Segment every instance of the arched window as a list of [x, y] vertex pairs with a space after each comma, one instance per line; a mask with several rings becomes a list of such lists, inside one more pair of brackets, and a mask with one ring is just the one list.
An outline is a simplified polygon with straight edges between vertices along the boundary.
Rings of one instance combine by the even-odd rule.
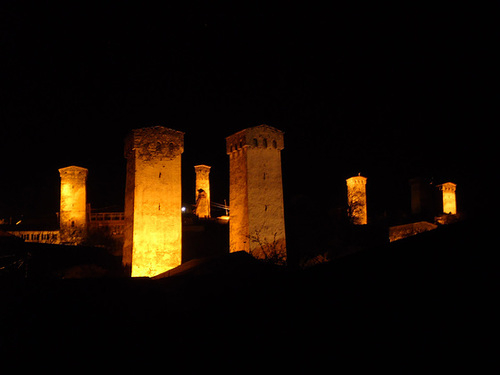
[[276, 149], [277, 148], [277, 144], [276, 140], [273, 140], [272, 143], [272, 147]]
[[263, 140], [263, 147], [266, 148], [268, 147], [267, 140], [265, 137]]
[[253, 146], [258, 147], [258, 141], [255, 137], [253, 140]]

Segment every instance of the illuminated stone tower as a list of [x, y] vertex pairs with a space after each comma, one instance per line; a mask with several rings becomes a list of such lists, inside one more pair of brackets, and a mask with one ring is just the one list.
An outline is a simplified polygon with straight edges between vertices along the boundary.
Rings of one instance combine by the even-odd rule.
[[226, 138], [226, 149], [230, 159], [230, 221], [230, 252], [244, 250], [259, 258], [279, 260], [284, 261], [286, 257], [286, 247], [281, 164], [281, 151], [284, 147], [284, 139], [282, 131], [266, 125], [261, 125], [240, 131]]
[[350, 178], [346, 180], [347, 186], [347, 195], [348, 201], [349, 215], [351, 219], [353, 224], [360, 225], [368, 224], [367, 213], [366, 190], [366, 186], [367, 178], [359, 175]]
[[125, 198], [125, 226], [123, 256], [124, 267], [130, 267], [132, 276], [153, 276], [164, 272], [181, 264], [182, 246], [182, 238], [181, 157], [184, 147], [184, 133], [164, 127], [158, 126], [149, 128], [133, 129], [125, 141], [125, 156], [127, 160], [127, 168]]
[[456, 184], [449, 182], [436, 186], [442, 191], [443, 213], [447, 214], [451, 214], [455, 215], [457, 213], [456, 202]]
[[59, 169], [61, 180], [60, 203], [60, 233], [61, 243], [77, 245], [82, 243], [86, 239], [87, 230], [86, 179], [87, 181], [88, 169], [75, 166], [69, 166], [64, 168]]
[[206, 165], [195, 165], [196, 178], [195, 201], [197, 205], [196, 208], [196, 216], [203, 218], [208, 218], [211, 216], [210, 205], [210, 188], [209, 175], [211, 167]]

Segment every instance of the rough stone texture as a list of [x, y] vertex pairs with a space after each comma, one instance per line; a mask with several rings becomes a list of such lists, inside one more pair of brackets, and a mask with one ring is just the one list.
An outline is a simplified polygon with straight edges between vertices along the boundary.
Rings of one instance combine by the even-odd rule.
[[451, 214], [453, 215], [457, 214], [456, 199], [456, 184], [451, 182], [447, 182], [437, 186], [442, 192], [443, 213], [447, 214]]
[[346, 180], [347, 186], [347, 194], [348, 200], [349, 214], [353, 223], [357, 225], [362, 225], [367, 224], [367, 213], [366, 190], [366, 184], [367, 178], [362, 176], [355, 176]]
[[250, 252], [249, 241], [248, 201], [247, 180], [247, 147], [232, 152], [230, 155], [230, 216], [229, 224], [230, 230], [230, 252], [242, 251]]
[[127, 160], [127, 170], [125, 200], [125, 226], [123, 256], [123, 262], [126, 267], [131, 267], [131, 276], [153, 276], [169, 270], [181, 264], [182, 254], [182, 216], [181, 208], [182, 204], [181, 181], [181, 156], [184, 146], [184, 133], [164, 127], [155, 127], [132, 130], [125, 142], [125, 156]]
[[[196, 210], [196, 216], [203, 218], [208, 218], [211, 216], [210, 203], [210, 188], [209, 175], [211, 167], [206, 165], [195, 165], [196, 178], [195, 201], [197, 203]], [[204, 194], [200, 194], [200, 190], [203, 190]]]
[[59, 169], [61, 179], [60, 204], [60, 241], [64, 244], [80, 244], [85, 240], [87, 232], [87, 220], [86, 187], [86, 183], [88, 172], [86, 168], [75, 166], [71, 166]]
[[412, 236], [424, 232], [436, 229], [438, 226], [435, 224], [424, 221], [417, 222], [395, 226], [389, 227], [389, 238], [390, 242], [391, 242]]
[[226, 150], [230, 158], [230, 252], [245, 250], [258, 258], [282, 261], [286, 260], [286, 244], [282, 182], [281, 163], [281, 151], [284, 147], [284, 141], [283, 132], [267, 125], [262, 125], [251, 128], [245, 129], [226, 138]]

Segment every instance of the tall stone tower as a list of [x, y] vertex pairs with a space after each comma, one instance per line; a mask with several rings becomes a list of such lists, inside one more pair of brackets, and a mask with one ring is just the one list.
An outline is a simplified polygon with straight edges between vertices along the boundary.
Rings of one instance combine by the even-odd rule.
[[86, 187], [86, 183], [88, 172], [86, 168], [75, 166], [70, 166], [59, 169], [61, 179], [60, 200], [60, 233], [61, 243], [77, 245], [82, 243], [85, 240], [87, 232], [87, 220]]
[[283, 197], [281, 163], [281, 151], [284, 147], [284, 132], [265, 124], [240, 131], [226, 138], [226, 149], [230, 159], [230, 252], [244, 250], [258, 258], [282, 261], [286, 260], [286, 246]]
[[211, 167], [206, 165], [195, 165], [196, 178], [195, 201], [197, 205], [196, 208], [196, 215], [200, 218], [208, 218], [211, 216], [210, 205], [210, 188], [209, 175]]
[[423, 191], [422, 187], [423, 183], [421, 178], [413, 178], [409, 180], [409, 181], [411, 192], [411, 213], [414, 214], [420, 214], [422, 211], [422, 205], [423, 207], [422, 200]]
[[366, 190], [366, 186], [367, 178], [360, 175], [349, 178], [346, 180], [347, 186], [347, 195], [348, 201], [349, 215], [353, 223], [357, 225], [362, 225], [367, 224], [367, 209]]
[[455, 215], [457, 213], [456, 200], [456, 184], [451, 182], [447, 182], [437, 186], [442, 192], [443, 213], [447, 214], [451, 214]]
[[420, 177], [416, 177], [409, 180], [411, 196], [411, 213], [414, 215], [433, 216], [436, 214], [435, 209], [435, 186], [430, 178]]
[[181, 155], [184, 149], [184, 133], [164, 127], [158, 126], [132, 130], [125, 141], [125, 156], [127, 160], [127, 168], [125, 198], [125, 231], [124, 236], [123, 259], [124, 267], [130, 267], [132, 276], [146, 276], [151, 277], [166, 271], [181, 264], [182, 254], [182, 227], [181, 166]]

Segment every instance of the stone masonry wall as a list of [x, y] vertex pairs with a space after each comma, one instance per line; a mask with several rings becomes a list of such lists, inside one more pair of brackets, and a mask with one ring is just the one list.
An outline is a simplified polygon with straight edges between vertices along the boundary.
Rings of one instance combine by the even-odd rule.
[[125, 265], [130, 267], [132, 276], [153, 276], [169, 270], [181, 264], [182, 254], [182, 216], [181, 208], [182, 204], [181, 179], [181, 155], [183, 151], [183, 139], [184, 133], [163, 127], [153, 127], [133, 130], [126, 141], [125, 154], [127, 158], [127, 173], [125, 207], [125, 232], [123, 261]]

